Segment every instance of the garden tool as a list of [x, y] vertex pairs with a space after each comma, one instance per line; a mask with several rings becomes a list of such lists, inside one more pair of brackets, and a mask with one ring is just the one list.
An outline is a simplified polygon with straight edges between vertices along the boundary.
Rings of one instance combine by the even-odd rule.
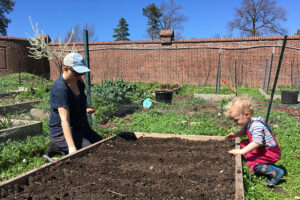
[[54, 160], [52, 159], [47, 155], [45, 153], [42, 157], [46, 159], [48, 162], [52, 162]]
[[149, 99], [151, 98], [146, 98], [143, 102], [143, 108], [150, 108], [152, 106], [152, 102], [156, 103], [160, 103], [159, 102]]
[[235, 92], [232, 87], [223, 79], [222, 80], [222, 81], [233, 93], [237, 96], [236, 90]]
[[284, 171], [281, 169], [272, 165], [257, 165], [257, 168], [255, 169], [255, 173], [259, 175], [263, 175], [267, 177], [267, 182], [270, 184], [274, 184], [274, 185], [278, 184], [279, 181], [284, 174]]

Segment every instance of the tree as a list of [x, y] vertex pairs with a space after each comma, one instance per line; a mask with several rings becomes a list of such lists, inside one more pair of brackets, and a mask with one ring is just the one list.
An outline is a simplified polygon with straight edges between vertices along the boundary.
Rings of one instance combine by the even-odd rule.
[[64, 56], [69, 52], [67, 51], [73, 52], [77, 52], [76, 48], [75, 50], [75, 45], [73, 45], [71, 50], [67, 49], [69, 48], [69, 44], [71, 40], [73, 34], [73, 30], [71, 30], [71, 34], [70, 37], [67, 42], [63, 43], [61, 41], [59, 36], [58, 44], [59, 42], [58, 48], [53, 49], [49, 47], [49, 38], [44, 35], [43, 31], [39, 32], [38, 26], [37, 22], [35, 28], [32, 23], [31, 17], [29, 17], [33, 31], [34, 31], [34, 35], [33, 37], [29, 36], [30, 37], [29, 42], [31, 46], [29, 48], [28, 46], [29, 52], [29, 57], [32, 57], [36, 59], [41, 59], [45, 58], [54, 62], [60, 74], [62, 73], [63, 61]]
[[297, 33], [296, 31], [295, 35], [300, 35], [300, 29], [297, 29]]
[[241, 35], [250, 36], [260, 36], [269, 34], [282, 35], [287, 34], [287, 30], [280, 25], [280, 21], [287, 21], [286, 17], [287, 11], [282, 7], [277, 5], [276, 0], [243, 0], [240, 8], [235, 8], [235, 16], [234, 20], [229, 22], [228, 25], [230, 31], [237, 29], [241, 31]]
[[147, 25], [149, 26], [147, 29], [147, 33], [149, 37], [153, 40], [155, 39], [159, 39], [159, 30], [161, 29], [160, 22], [160, 18], [162, 15], [161, 10], [153, 3], [151, 4], [145, 8], [143, 8], [143, 15], [147, 17], [148, 19]]
[[7, 35], [7, 31], [6, 30], [8, 26], [8, 25], [11, 21], [10, 19], [6, 18], [4, 14], [7, 13], [7, 14], [11, 12], [13, 9], [14, 4], [15, 6], [15, 1], [11, 0], [0, 0], [0, 34], [5, 36]]
[[128, 32], [129, 28], [128, 30], [128, 25], [125, 19], [122, 17], [121, 19], [120, 17], [119, 24], [117, 25], [118, 27], [118, 28], [113, 29], [115, 34], [112, 36], [117, 39], [114, 40], [116, 41], [129, 41], [129, 39], [127, 38], [130, 34]]
[[96, 41], [97, 39], [97, 37], [95, 37], [95, 30], [94, 25], [85, 24], [82, 29], [79, 24], [78, 24], [71, 28], [70, 28], [66, 35], [64, 39], [64, 42], [68, 41], [71, 35], [71, 34], [73, 30], [73, 35], [72, 35], [70, 43], [71, 42], [83, 42], [84, 40], [83, 32], [84, 30], [88, 30], [88, 35], [89, 41]]
[[181, 5], [176, 5], [176, 3], [174, 0], [170, 0], [170, 2], [171, 3], [167, 4], [163, 1], [162, 1], [160, 10], [162, 14], [160, 22], [161, 28], [163, 30], [170, 30], [170, 29], [174, 30], [175, 33], [176, 31], [175, 38], [178, 38], [176, 39], [182, 38], [182, 34], [183, 30], [184, 29], [182, 25], [184, 22], [188, 20], [189, 19], [178, 11], [183, 8], [182, 7]]
[[154, 39], [158, 39], [159, 37], [159, 31], [162, 30], [168, 30], [172, 29], [175, 33], [176, 31], [175, 38], [178, 38], [177, 39], [182, 37], [183, 26], [182, 25], [182, 24], [189, 19], [178, 11], [183, 8], [182, 7], [181, 5], [176, 5], [176, 4], [174, 0], [170, 0], [169, 4], [166, 3], [162, 1], [160, 8], [159, 8], [153, 3], [148, 6], [145, 8], [143, 8], [143, 15], [147, 17], [148, 19], [148, 24], [149, 28], [147, 30], [148, 35], [152, 40]]

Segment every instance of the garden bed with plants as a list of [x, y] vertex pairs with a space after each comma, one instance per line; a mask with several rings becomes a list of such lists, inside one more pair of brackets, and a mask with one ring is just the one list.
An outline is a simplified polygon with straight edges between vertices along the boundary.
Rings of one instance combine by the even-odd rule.
[[[1, 190], [1, 198], [16, 199], [242, 199], [243, 195], [242, 191], [236, 191], [235, 179], [235, 157], [226, 153], [228, 150], [234, 148], [234, 142], [218, 138], [208, 137], [203, 141], [190, 140], [177, 138], [167, 138], [143, 137], [136, 139], [136, 135], [132, 133], [126, 133], [119, 137], [115, 137], [111, 140], [104, 141], [93, 146], [93, 152], [87, 148], [80, 152], [80, 156], [73, 155], [68, 159], [64, 159], [60, 161], [56, 161], [48, 166], [35, 171], [34, 175], [28, 175], [21, 181], [26, 183], [25, 185], [20, 182], [21, 178], [17, 179], [12, 183], [0, 186]], [[242, 182], [238, 183], [242, 186]]]
[[43, 131], [42, 127], [42, 123], [41, 121], [21, 120], [12, 119], [4, 118], [0, 119], [0, 143], [4, 143], [8, 140], [23, 140], [28, 136], [32, 136], [41, 134]]

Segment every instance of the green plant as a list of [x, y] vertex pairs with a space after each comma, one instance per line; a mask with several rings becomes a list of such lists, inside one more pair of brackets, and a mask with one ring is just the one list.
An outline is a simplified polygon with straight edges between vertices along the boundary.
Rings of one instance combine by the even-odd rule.
[[106, 80], [100, 84], [94, 85], [92, 89], [92, 92], [94, 96], [98, 97], [103, 99], [103, 103], [108, 104], [112, 103], [112, 104], [116, 105], [123, 104], [127, 104], [139, 98], [144, 98], [145, 96], [145, 91], [141, 90], [137, 90], [139, 89], [133, 84], [125, 82], [122, 80], [113, 81], [109, 80]]
[[40, 135], [42, 136], [28, 137], [26, 141], [20, 142], [16, 142], [8, 141], [4, 144], [0, 144], [0, 152], [1, 150], [0, 159], [0, 181], [6, 180], [12, 177], [25, 172], [29, 170], [40, 166], [46, 163], [42, 158], [42, 156], [49, 143], [49, 137], [44, 134]]
[[9, 128], [13, 126], [13, 121], [12, 121], [10, 116], [9, 115], [5, 115], [4, 118], [0, 118], [0, 129], [5, 129]]

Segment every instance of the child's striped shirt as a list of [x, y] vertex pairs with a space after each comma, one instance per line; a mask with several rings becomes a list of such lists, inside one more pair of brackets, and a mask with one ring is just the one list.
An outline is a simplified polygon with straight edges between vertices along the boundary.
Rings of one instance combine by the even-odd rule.
[[263, 145], [261, 146], [271, 147], [275, 147], [276, 145], [276, 141], [270, 129], [264, 122], [262, 118], [263, 117], [260, 117], [256, 118], [249, 123], [248, 128], [249, 131], [252, 136], [252, 141], [256, 143]]

